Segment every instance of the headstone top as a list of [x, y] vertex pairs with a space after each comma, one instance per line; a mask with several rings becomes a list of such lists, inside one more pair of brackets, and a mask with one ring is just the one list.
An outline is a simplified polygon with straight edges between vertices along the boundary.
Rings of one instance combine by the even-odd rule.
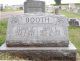
[[28, 13], [39, 12], [45, 12], [45, 2], [43, 1], [33, 0], [29, 0], [25, 2], [24, 3], [24, 13]]

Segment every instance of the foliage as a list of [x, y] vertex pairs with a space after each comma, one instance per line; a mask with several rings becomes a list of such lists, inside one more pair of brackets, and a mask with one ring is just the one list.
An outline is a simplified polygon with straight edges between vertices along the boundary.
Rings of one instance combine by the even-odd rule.
[[61, 0], [54, 0], [56, 4], [56, 5], [60, 5], [61, 4]]

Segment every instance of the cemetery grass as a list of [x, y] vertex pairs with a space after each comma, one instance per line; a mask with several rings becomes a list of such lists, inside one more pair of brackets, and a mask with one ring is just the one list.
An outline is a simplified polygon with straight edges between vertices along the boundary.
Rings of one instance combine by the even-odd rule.
[[6, 35], [7, 22], [6, 19], [2, 19], [1, 21], [0, 19], [0, 46], [4, 43]]
[[[79, 54], [80, 56], [80, 27], [71, 27], [70, 25], [69, 30], [69, 37], [71, 42], [76, 46], [77, 50], [77, 51]], [[1, 45], [5, 42], [6, 36], [7, 23], [7, 19], [4, 19], [0, 20], [0, 45]], [[1, 53], [0, 55], [1, 57]], [[4, 55], [3, 53], [2, 55]], [[6, 54], [6, 53], [5, 52], [5, 54]]]
[[80, 13], [74, 13], [61, 10], [60, 13], [68, 17], [69, 18], [80, 18]]
[[74, 27], [70, 26], [69, 29], [69, 38], [72, 43], [76, 46], [77, 50], [77, 51], [79, 54], [80, 56], [80, 27]]
[[4, 12], [11, 12], [16, 11], [20, 11], [20, 9], [18, 8], [14, 9], [13, 7], [8, 6], [6, 7], [1, 11]]

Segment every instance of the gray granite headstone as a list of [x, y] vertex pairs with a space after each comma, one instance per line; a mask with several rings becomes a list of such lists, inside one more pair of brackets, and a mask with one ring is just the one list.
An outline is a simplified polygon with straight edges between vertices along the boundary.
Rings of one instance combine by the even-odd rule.
[[79, 21], [75, 21], [77, 20], [75, 18], [71, 18], [73, 19], [70, 19], [69, 24], [71, 26], [79, 26]]
[[[33, 60], [38, 61], [76, 61], [76, 50], [75, 46], [71, 43], [69, 42], [68, 35], [68, 29], [67, 29], [69, 25], [68, 24], [68, 20], [65, 16], [59, 15], [55, 15], [48, 13], [43, 13], [41, 12], [45, 12], [45, 3], [42, 1], [30, 0], [26, 0], [28, 1], [24, 3], [24, 12], [25, 12], [24, 14], [14, 15], [10, 17], [8, 21], [7, 34], [6, 41], [0, 48], [0, 52], [7, 52], [15, 55], [20, 57], [24, 57], [33, 61]], [[37, 12], [39, 13], [36, 13]], [[76, 23], [77, 25], [77, 22]]]
[[68, 24], [68, 19], [65, 17], [60, 15], [56, 15], [44, 13], [41, 14], [39, 13], [27, 14], [29, 13], [25, 14], [24, 14], [12, 16], [9, 18], [8, 24], [7, 39], [6, 38], [7, 42], [6, 40], [8, 46], [40, 46], [38, 47], [45, 46], [43, 47], [47, 46], [50, 47], [48, 46], [63, 47], [68, 46], [68, 41], [69, 43], [68, 36], [68, 32], [67, 28]]
[[36, 0], [38, 1], [34, 0], [26, 0], [28, 1], [24, 2], [24, 13], [28, 13], [39, 12], [45, 12], [45, 2], [44, 1], [40, 1]]
[[0, 11], [4, 10], [3, 9], [3, 4], [0, 4]]

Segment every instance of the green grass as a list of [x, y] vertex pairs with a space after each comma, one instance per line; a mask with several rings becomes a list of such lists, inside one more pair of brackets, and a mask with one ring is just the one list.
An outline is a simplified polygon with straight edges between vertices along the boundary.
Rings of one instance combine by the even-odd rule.
[[69, 18], [80, 18], [80, 13], [75, 13], [63, 11], [61, 9], [60, 13], [68, 17]]
[[75, 45], [79, 54], [80, 54], [80, 27], [69, 27], [69, 34], [70, 38], [69, 38], [71, 42]]
[[3, 42], [4, 43], [6, 35], [7, 22], [6, 19], [2, 19], [1, 21], [0, 19], [0, 44], [1, 46]]
[[3, 12], [10, 12], [11, 10], [11, 12], [15, 10], [11, 7], [10, 6], [6, 6], [3, 10]]
[[14, 8], [10, 6], [6, 6], [1, 12], [10, 12], [21, 11], [19, 8], [15, 8], [14, 10]]
[[80, 48], [80, 27], [69, 27], [69, 32], [70, 40], [74, 43], [77, 48]]
[[[69, 27], [69, 36], [70, 40], [76, 47], [79, 54], [80, 54], [80, 27]], [[60, 11], [61, 13], [62, 14], [68, 17], [69, 18], [80, 18], [80, 14], [78, 13], [73, 13], [64, 11]]]

